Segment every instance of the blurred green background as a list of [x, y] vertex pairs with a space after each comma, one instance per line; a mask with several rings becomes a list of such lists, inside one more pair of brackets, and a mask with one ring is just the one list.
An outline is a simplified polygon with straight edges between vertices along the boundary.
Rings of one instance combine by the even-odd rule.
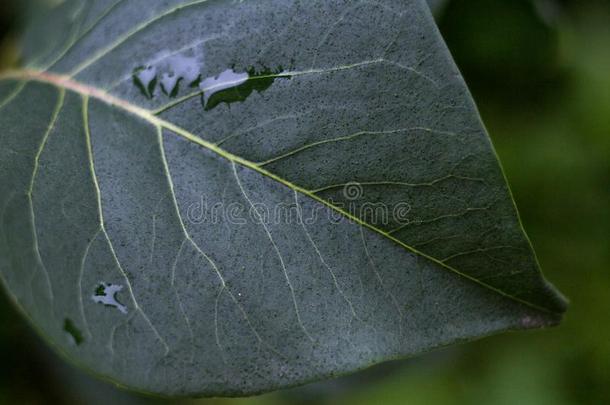
[[[481, 404], [610, 404], [610, 5], [608, 1], [510, 0], [449, 0], [438, 13], [439, 26], [474, 95], [501, 158], [525, 224], [547, 277], [572, 300], [563, 325], [550, 330], [505, 334], [407, 360], [379, 366], [359, 374], [329, 382], [248, 399], [190, 400], [179, 403], [260, 404]], [[164, 403], [168, 402], [133, 396], [90, 378], [62, 362], [39, 341], [2, 294], [0, 298], [0, 404], [135, 404]], [[0, 69], [15, 64], [17, 50], [14, 32], [18, 27], [20, 0], [0, 1]]]

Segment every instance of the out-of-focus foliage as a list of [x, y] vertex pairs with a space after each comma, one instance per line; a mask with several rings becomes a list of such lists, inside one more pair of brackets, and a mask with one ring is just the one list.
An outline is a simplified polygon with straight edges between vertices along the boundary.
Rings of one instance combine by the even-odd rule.
[[16, 64], [18, 56], [18, 52], [15, 39], [13, 35], [10, 35], [16, 30], [17, 8], [14, 2], [8, 1], [4, 1], [0, 3], [0, 69], [8, 68]]
[[[528, 98], [541, 96], [548, 87], [556, 88], [559, 71], [558, 61], [559, 33], [545, 15], [541, 15], [532, 0], [452, 0], [445, 9], [440, 24], [448, 46], [456, 58], [461, 70], [470, 76], [469, 83], [479, 92], [485, 91], [503, 98]], [[529, 90], [525, 95], [521, 90], [521, 86]]]
[[[610, 3], [589, 1], [451, 0], [441, 17], [440, 27], [474, 94], [503, 163], [523, 218], [544, 270], [573, 302], [562, 326], [544, 331], [503, 335], [424, 356], [388, 367], [374, 369], [351, 380], [340, 380], [331, 384], [242, 400], [194, 401], [198, 403], [277, 404], [302, 403], [308, 401], [344, 404], [542, 404], [593, 404], [610, 403], [610, 325], [606, 322], [610, 305], [610, 22]], [[0, 403], [142, 403], [150, 400], [135, 399], [61, 365], [30, 332], [4, 298], [0, 305], [0, 355], [3, 360], [0, 370]], [[0, 28], [9, 27], [13, 17], [0, 17]], [[9, 1], [1, 1], [0, 12], [7, 13]]]

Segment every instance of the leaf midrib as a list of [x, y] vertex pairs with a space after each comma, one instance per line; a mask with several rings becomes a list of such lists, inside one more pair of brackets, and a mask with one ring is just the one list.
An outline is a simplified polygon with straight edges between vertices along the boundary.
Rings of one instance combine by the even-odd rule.
[[[276, 181], [299, 193], [309, 197], [331, 209], [336, 211], [348, 219], [381, 235], [411, 252], [430, 261], [439, 266], [481, 286], [521, 304], [549, 314], [556, 314], [556, 312], [549, 309], [517, 297], [458, 270], [435, 258], [422, 252], [398, 239], [386, 232], [366, 222], [323, 199], [312, 192], [297, 185], [265, 169], [260, 165], [224, 150], [215, 144], [205, 140], [178, 126], [157, 116], [152, 112], [110, 94], [103, 90], [75, 81], [72, 77], [31, 69], [23, 69], [0, 73], [0, 80], [17, 80], [25, 82], [31, 81], [43, 83], [74, 92], [82, 96], [93, 98], [112, 106], [120, 108], [154, 125], [171, 131], [187, 140], [207, 149], [232, 162], [255, 171]], [[12, 97], [4, 104], [12, 101]]]

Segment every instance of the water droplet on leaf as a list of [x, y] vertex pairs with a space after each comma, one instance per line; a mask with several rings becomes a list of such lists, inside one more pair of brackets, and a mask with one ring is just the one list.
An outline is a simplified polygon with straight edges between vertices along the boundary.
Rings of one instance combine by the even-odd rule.
[[217, 76], [204, 79], [200, 84], [200, 88], [203, 92], [203, 97], [204, 107], [207, 109], [212, 108], [217, 104], [225, 100], [218, 100], [215, 105], [210, 106], [209, 100], [216, 94], [228, 89], [233, 89], [233, 93], [238, 93], [238, 89], [235, 89], [249, 80], [249, 76], [247, 72], [241, 73], [237, 73], [230, 69], [229, 69], [224, 71]]
[[74, 344], [79, 345], [83, 343], [84, 339], [82, 333], [75, 325], [71, 319], [66, 318], [64, 322], [63, 330], [67, 333]]
[[205, 111], [210, 110], [223, 102], [228, 104], [245, 101], [255, 90], [260, 93], [266, 90], [273, 84], [276, 79], [281, 78], [290, 79], [291, 75], [284, 72], [281, 66], [276, 70], [264, 69], [257, 72], [254, 68], [250, 68], [247, 72], [238, 73], [231, 69], [226, 70], [216, 77], [209, 77], [202, 81], [199, 86], [202, 92], [202, 101]]
[[202, 65], [200, 58], [177, 55], [169, 56], [162, 54], [155, 60], [144, 66], [137, 67], [133, 72], [133, 79], [134, 83], [140, 90], [144, 96], [150, 99], [156, 96], [155, 91], [158, 82], [163, 93], [170, 97], [176, 97], [180, 90], [180, 84], [183, 82], [192, 87], [197, 87], [201, 78], [200, 70]]
[[157, 70], [154, 66], [150, 66], [146, 67], [140, 66], [134, 70], [133, 77], [135, 85], [139, 88], [142, 93], [148, 98], [152, 98], [154, 95], [155, 89], [157, 82]]

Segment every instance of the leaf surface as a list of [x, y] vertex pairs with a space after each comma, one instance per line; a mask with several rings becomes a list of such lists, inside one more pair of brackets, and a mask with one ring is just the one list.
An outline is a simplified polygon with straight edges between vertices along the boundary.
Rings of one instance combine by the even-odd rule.
[[413, 355], [430, 349], [507, 330], [548, 326], [558, 322], [566, 302], [542, 277], [534, 253], [523, 230], [494, 151], [466, 87], [442, 41], [425, 1], [167, 0], [65, 1], [33, 23], [24, 40], [24, 69], [0, 75], [0, 273], [9, 293], [46, 338], [73, 361], [125, 387], [165, 395], [248, 395], [351, 372], [385, 360]]

